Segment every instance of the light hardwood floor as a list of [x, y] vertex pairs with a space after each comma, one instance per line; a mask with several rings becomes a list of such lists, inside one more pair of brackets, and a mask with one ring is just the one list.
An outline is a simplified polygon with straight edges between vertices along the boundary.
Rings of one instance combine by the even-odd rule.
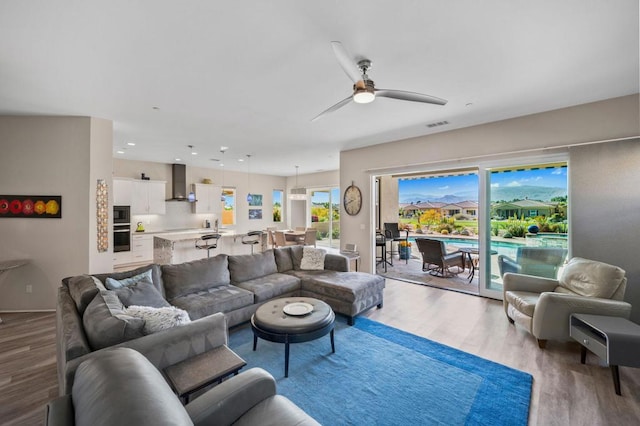
[[[640, 425], [640, 369], [620, 368], [622, 397], [615, 394], [609, 368], [598, 364], [594, 355], [588, 355], [586, 366], [579, 363], [579, 346], [574, 343], [548, 342], [546, 350], [539, 349], [535, 341], [528, 333], [508, 323], [501, 302], [449, 291], [387, 279], [384, 308], [369, 310], [364, 316], [532, 374], [534, 378], [529, 425]], [[40, 425], [44, 416], [44, 405], [57, 394], [55, 358], [55, 314], [3, 314], [0, 328], [0, 425]]]

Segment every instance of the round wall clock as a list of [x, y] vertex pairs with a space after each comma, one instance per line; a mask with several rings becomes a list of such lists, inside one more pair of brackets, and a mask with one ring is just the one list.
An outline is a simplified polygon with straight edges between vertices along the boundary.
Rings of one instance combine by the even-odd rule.
[[362, 195], [360, 189], [352, 183], [350, 186], [346, 188], [343, 199], [343, 203], [346, 213], [353, 216], [358, 214], [361, 209], [362, 205]]

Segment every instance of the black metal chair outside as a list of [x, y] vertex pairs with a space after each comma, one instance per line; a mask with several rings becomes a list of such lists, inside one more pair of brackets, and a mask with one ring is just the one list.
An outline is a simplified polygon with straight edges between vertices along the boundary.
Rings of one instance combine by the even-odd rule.
[[[384, 223], [384, 232], [387, 239], [391, 241], [391, 245], [390, 256], [391, 260], [390, 265], [393, 266], [393, 255], [397, 253], [399, 257], [399, 243], [403, 241], [408, 242], [408, 237], [409, 231], [405, 229], [404, 231], [400, 231], [398, 223]], [[393, 245], [394, 241], [398, 243], [398, 250], [396, 251], [393, 250]], [[408, 265], [409, 256], [407, 256], [405, 260]], [[402, 236], [402, 232], [406, 233]]]
[[218, 239], [222, 236], [219, 234], [215, 233], [213, 234], [208, 234], [202, 235], [199, 239], [195, 241], [195, 248], [202, 250], [207, 250], [207, 257], [210, 257], [210, 250], [217, 248]]
[[[387, 249], [386, 251], [387, 238], [381, 231], [376, 232], [376, 237], [375, 241], [376, 245], [376, 265], [383, 263], [385, 272], [387, 272], [387, 264], [394, 266], [387, 259]], [[377, 250], [379, 246], [381, 250], [380, 256], [377, 256]]]
[[[465, 270], [465, 263], [463, 253], [459, 251], [451, 253], [447, 253], [444, 242], [442, 241], [425, 238], [416, 238], [416, 243], [422, 256], [423, 263], [422, 270], [427, 271], [432, 275], [447, 278], [456, 275]], [[455, 266], [458, 268], [457, 272], [453, 272], [449, 269]]]

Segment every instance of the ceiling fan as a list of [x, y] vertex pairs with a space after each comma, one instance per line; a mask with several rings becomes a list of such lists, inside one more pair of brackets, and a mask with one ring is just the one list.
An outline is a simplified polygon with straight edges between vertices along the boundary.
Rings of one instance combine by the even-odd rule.
[[367, 71], [371, 69], [372, 62], [367, 59], [363, 59], [355, 63], [351, 56], [339, 41], [333, 41], [332, 46], [338, 62], [347, 75], [353, 82], [353, 94], [325, 110], [310, 121], [315, 121], [328, 114], [346, 105], [352, 101], [358, 103], [369, 103], [374, 101], [377, 96], [401, 100], [441, 105], [445, 105], [447, 100], [419, 93], [399, 90], [381, 89], [375, 88], [374, 82], [370, 80]]

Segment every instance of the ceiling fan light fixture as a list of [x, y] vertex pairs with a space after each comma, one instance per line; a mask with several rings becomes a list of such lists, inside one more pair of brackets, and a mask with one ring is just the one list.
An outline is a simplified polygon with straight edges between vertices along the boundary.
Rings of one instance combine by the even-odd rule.
[[360, 104], [364, 104], [373, 102], [375, 98], [375, 93], [366, 89], [357, 89], [353, 96], [353, 101]]

